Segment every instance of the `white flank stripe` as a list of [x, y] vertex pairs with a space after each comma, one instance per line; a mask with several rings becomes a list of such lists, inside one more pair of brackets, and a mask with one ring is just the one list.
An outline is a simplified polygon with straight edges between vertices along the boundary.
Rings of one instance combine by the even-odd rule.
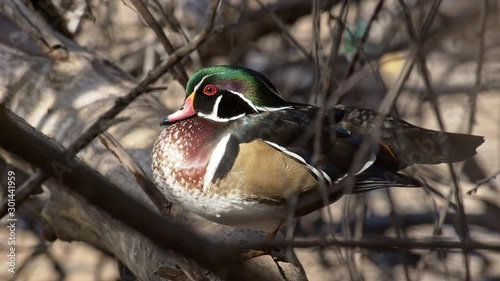
[[279, 145], [275, 143], [269, 141], [265, 141], [265, 142], [281, 151], [290, 156], [298, 160], [303, 163], [306, 167], [314, 173], [318, 179], [323, 180], [321, 179], [326, 179], [330, 186], [332, 183], [331, 178], [323, 171], [320, 172], [319, 170], [312, 166], [307, 163], [304, 158], [297, 154], [286, 149], [286, 148]]
[[257, 106], [256, 108], [261, 111], [278, 111], [280, 110], [292, 108], [292, 106], [276, 107], [277, 108], [269, 107], [265, 107]]
[[340, 182], [342, 180], [348, 176], [347, 172], [346, 174], [345, 174], [337, 179], [335, 181], [336, 184]]
[[360, 170], [356, 173], [354, 174], [357, 175], [363, 172], [371, 166], [376, 160], [376, 155], [373, 153], [371, 153], [370, 158]]
[[323, 176], [327, 181], [330, 186], [332, 186], [333, 183], [330, 177], [323, 171], [321, 171]]
[[231, 134], [227, 134], [226, 136], [221, 139], [213, 151], [211, 155], [209, 163], [207, 167], [203, 182], [203, 192], [207, 192], [210, 184], [221, 161], [225, 153], [227, 144], [229, 140]]
[[295, 153], [290, 151], [283, 147], [275, 143], [268, 141], [264, 141], [267, 143], [272, 146], [294, 158], [307, 165], [307, 162], [302, 157]]

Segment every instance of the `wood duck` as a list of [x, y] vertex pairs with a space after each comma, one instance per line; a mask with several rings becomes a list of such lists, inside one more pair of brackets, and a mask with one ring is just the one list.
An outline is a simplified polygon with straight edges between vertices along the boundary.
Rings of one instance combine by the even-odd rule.
[[[179, 110], [163, 119], [160, 125], [168, 125], [157, 138], [152, 151], [152, 167], [154, 181], [170, 200], [212, 221], [222, 224], [271, 232], [276, 231], [288, 215], [292, 196], [300, 201], [302, 196], [319, 190], [324, 183], [331, 191], [337, 181], [345, 177], [364, 136], [374, 129], [375, 118], [381, 114], [371, 110], [344, 105], [338, 105], [327, 111], [324, 119], [323, 136], [328, 145], [325, 164], [319, 168], [311, 165], [313, 155], [314, 123], [321, 108], [311, 105], [287, 102], [280, 95], [275, 86], [263, 75], [251, 69], [229, 66], [214, 66], [202, 69], [195, 73], [187, 83], [185, 102]], [[383, 122], [380, 139], [370, 158], [355, 174], [355, 183], [350, 193], [358, 193], [391, 186], [406, 187], [420, 186], [419, 181], [399, 171], [413, 164], [433, 164], [462, 161], [476, 154], [476, 148], [484, 142], [484, 138], [479, 136], [439, 132], [418, 127], [396, 118], [387, 115]], [[345, 192], [338, 189], [329, 196], [329, 204], [341, 197]], [[294, 216], [302, 215], [324, 206], [320, 204]], [[444, 138], [445, 146], [440, 145]]]

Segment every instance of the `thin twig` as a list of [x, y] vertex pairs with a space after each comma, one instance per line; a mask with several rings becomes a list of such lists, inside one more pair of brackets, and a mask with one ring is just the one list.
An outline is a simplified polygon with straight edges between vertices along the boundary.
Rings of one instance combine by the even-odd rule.
[[[323, 67], [323, 72], [326, 72], [324, 76], [324, 82], [319, 85], [321, 90], [318, 97], [318, 100], [322, 105], [318, 114], [319, 118], [315, 122], [315, 128], [313, 154], [313, 162], [318, 161], [315, 165], [319, 164], [324, 165], [324, 161], [324, 157], [327, 145], [324, 142], [324, 125], [326, 113], [328, 106], [327, 100], [332, 96], [333, 89], [337, 84], [334, 78], [337, 67], [338, 55], [342, 36], [347, 28], [345, 24], [349, 10], [349, 1], [343, 1], [341, 9], [339, 13], [339, 19], [335, 20], [336, 24], [332, 34], [332, 45], [327, 63]], [[346, 254], [349, 261], [349, 273], [352, 280], [356, 274], [356, 279], [362, 279], [361, 275], [354, 258], [354, 253], [348, 250]], [[347, 226], [347, 221], [350, 198], [347, 198], [344, 205], [343, 225]], [[330, 134], [329, 144], [336, 144], [336, 134]], [[335, 118], [328, 118], [327, 122], [330, 126], [335, 124]], [[344, 227], [347, 235], [350, 236], [350, 232], [348, 227]], [[330, 208], [328, 208], [329, 219], [332, 219]], [[325, 202], [329, 196], [325, 196]], [[329, 231], [332, 236], [333, 238], [333, 232]]]
[[[210, 4], [206, 25], [200, 34], [195, 37], [192, 41], [177, 50], [163, 63], [158, 66], [153, 70], [149, 72], [147, 76], [134, 88], [125, 96], [116, 99], [113, 107], [101, 115], [102, 116], [87, 128], [83, 134], [68, 146], [67, 151], [69, 152], [68, 159], [74, 158], [77, 153], [91, 142], [100, 134], [116, 123], [113, 119], [115, 117], [133, 101], [141, 95], [151, 90], [150, 85], [153, 83], [178, 62], [204, 42], [211, 33], [214, 26], [214, 21], [216, 13], [220, 0], [213, 0]], [[3, 217], [5, 214], [1, 212], [0, 217]]]
[[[393, 103], [397, 98], [409, 76], [416, 60], [417, 52], [417, 46], [412, 46], [406, 60], [402, 70], [398, 78], [386, 94], [378, 111], [381, 113], [374, 121], [374, 129], [364, 140], [354, 157], [353, 163], [349, 169], [348, 176], [343, 181], [352, 182], [354, 173], [355, 174], [361, 169], [362, 165], [368, 160], [369, 153], [371, 152], [372, 144], [376, 143], [380, 138], [380, 128], [385, 117], [388, 113]], [[348, 194], [351, 190], [347, 190]]]
[[[326, 114], [327, 108], [326, 100], [333, 91], [332, 90], [336, 84], [334, 81], [334, 77], [337, 67], [338, 54], [340, 46], [342, 35], [345, 29], [345, 22], [348, 14], [349, 0], [343, 1], [341, 9], [339, 13], [340, 17], [332, 33], [332, 45], [330, 51], [328, 62], [323, 66], [324, 78], [325, 82], [321, 84], [321, 90], [319, 94], [318, 101], [322, 105], [318, 114], [319, 118], [315, 122], [315, 129], [314, 150], [312, 163], [315, 165], [322, 164], [323, 161], [317, 158], [323, 158], [327, 146], [322, 142], [324, 134], [324, 119]], [[335, 139], [331, 139], [329, 143], [335, 143]], [[327, 120], [330, 122], [333, 120]]]
[[311, 95], [309, 99], [309, 103], [314, 103], [317, 97], [320, 93], [322, 80], [321, 77], [322, 73], [321, 68], [323, 62], [321, 53], [322, 47], [320, 35], [320, 27], [321, 29], [320, 21], [321, 17], [320, 8], [320, 0], [313, 0], [312, 3], [312, 38], [313, 44], [312, 48], [313, 76], [313, 82], [312, 93], [316, 94]]
[[[206, 268], [215, 272], [223, 267], [228, 270], [228, 274], [233, 274], [233, 279], [240, 274], [236, 270], [241, 270], [242, 267], [237, 250], [231, 247], [223, 247], [192, 231], [189, 227], [174, 221], [167, 219], [130, 196], [76, 157], [68, 158], [71, 153], [32, 127], [14, 113], [4, 106], [0, 106], [0, 131], [9, 131], [14, 137], [0, 138], [0, 146], [42, 169], [49, 175], [59, 179], [64, 187], [80, 195], [89, 203], [99, 208], [150, 239], [163, 249], [171, 249], [194, 260]], [[58, 175], [61, 169], [65, 170], [64, 176]], [[33, 143], [37, 144], [36, 148]]]
[[365, 30], [358, 45], [356, 49], [356, 51], [347, 69], [348, 69], [345, 76], [346, 78], [350, 76], [351, 76], [354, 71], [355, 65], [358, 60], [360, 56], [361, 52], [363, 52], [364, 46], [368, 37], [370, 33], [371, 27], [373, 23], [378, 17], [379, 14], [382, 9], [385, 0], [379, 0], [369, 20]]
[[[364, 66], [362, 70], [356, 72], [346, 80], [343, 81], [335, 91], [332, 96], [329, 97], [326, 103], [329, 106], [333, 106], [338, 97], [343, 95], [361, 80], [371, 71], [369, 66]], [[322, 196], [318, 196], [321, 194], [313, 193], [305, 198], [301, 197], [295, 209], [295, 215], [298, 216], [308, 213], [312, 210], [319, 208], [324, 205]], [[315, 132], [315, 126], [310, 126], [296, 141], [295, 143], [299, 144], [304, 142], [308, 140], [312, 137]], [[329, 190], [329, 195], [342, 190], [347, 190], [347, 183], [346, 178], [337, 183], [333, 189]], [[430, 189], [434, 192], [438, 192], [437, 191]], [[436, 194], [440, 195], [439, 193]]]
[[[318, 114], [318, 118], [314, 122], [315, 133], [314, 137], [313, 156], [311, 161], [313, 165], [317, 167], [323, 165], [325, 152], [327, 147], [323, 140], [325, 115], [327, 108], [326, 100], [332, 90], [334, 84], [333, 79], [335, 72], [338, 55], [338, 51], [340, 46], [340, 39], [344, 31], [345, 25], [340, 23], [347, 17], [348, 9], [347, 9], [349, 1], [344, 0], [340, 12], [340, 20], [338, 20], [332, 33], [332, 45], [330, 51], [328, 62], [323, 67], [323, 72], [325, 72], [324, 78], [322, 80], [326, 82], [320, 84], [320, 92], [314, 94], [318, 95], [317, 102], [322, 105]], [[335, 143], [335, 140], [330, 140], [330, 143]]]
[[17, 280], [21, 275], [22, 277], [21, 272], [22, 272], [39, 256], [44, 254], [47, 253], [47, 247], [45, 246], [43, 241], [41, 241], [35, 246], [33, 251], [25, 258], [24, 262], [20, 264], [16, 270], [15, 274], [9, 279], [7, 280], [12, 281], [13, 281]]
[[31, 16], [31, 11], [20, 1], [15, 1], [11, 0], [9, 1], [1, 1], [0, 6], [0, 11], [6, 15], [14, 22], [21, 27], [23, 32], [29, 36], [37, 47], [45, 53], [50, 58], [55, 60], [63, 58], [67, 58], [67, 51], [62, 42], [48, 24], [38, 17]]
[[[390, 211], [390, 219], [391, 223], [395, 230], [396, 236], [399, 240], [403, 239], [407, 239], [407, 234], [404, 228], [401, 227], [399, 214], [390, 189], [386, 188], [385, 191], [389, 203]], [[406, 280], [408, 281], [412, 280], [410, 279], [409, 266], [406, 258], [409, 254], [409, 251], [407, 249], [403, 249], [400, 254], [400, 257], [403, 262], [403, 266]]]
[[121, 162], [123, 166], [136, 180], [138, 184], [162, 214], [168, 214], [172, 204], [156, 186], [152, 180], [147, 176], [143, 170], [126, 151], [116, 139], [108, 132], [103, 132], [99, 137], [99, 139], [104, 146]]
[[22, 75], [17, 81], [13, 81], [7, 88], [7, 90], [3, 99], [0, 99], [0, 104], [9, 104], [10, 102], [21, 89], [26, 86], [32, 84], [34, 79], [33, 76], [38, 74], [39, 76], [41, 72], [46, 72], [43, 68], [43, 64], [35, 63], [29, 67]]
[[490, 176], [484, 179], [477, 182], [475, 187], [468, 191], [467, 190], [467, 195], [471, 196], [471, 195], [476, 193], [478, 191], [479, 187], [500, 175], [500, 170], [499, 170]]
[[[139, 185], [163, 215], [169, 215], [171, 210], [172, 204], [156, 186], [153, 181], [149, 178], [143, 170], [114, 137], [106, 131], [99, 136], [101, 142], [122, 164], [127, 171], [134, 176]], [[185, 258], [174, 251], [170, 251], [170, 253], [175, 260], [175, 263], [181, 268], [183, 273], [187, 276], [197, 276], [201, 277], [194, 280], [209, 280], [206, 278], [200, 278], [206, 274], [206, 270], [202, 268], [192, 261]]]
[[[441, 112], [439, 104], [437, 100], [437, 96], [434, 91], [430, 80], [430, 76], [427, 68], [425, 55], [419, 47], [417, 51], [418, 59], [418, 64], [420, 73], [425, 85], [431, 105], [435, 113], [438, 124], [441, 131], [445, 131], [445, 127], [444, 122], [441, 116]], [[458, 178], [450, 160], [447, 162], [454, 188], [454, 192], [453, 192], [458, 209], [460, 224], [461, 239], [466, 240], [470, 239], [468, 225], [467, 223]], [[413, 26], [409, 8], [403, 0], [398, 1], [402, 9], [408, 33], [412, 41], [424, 41], [426, 33], [421, 31], [418, 35]], [[466, 279], [470, 281], [470, 265], [467, 251], [463, 251], [466, 274]], [[441, 3], [441, 0], [435, 0], [429, 13], [436, 13]], [[446, 146], [446, 141], [445, 137], [441, 144], [448, 159], [450, 159], [450, 152], [448, 146]], [[422, 30], [426, 26], [430, 26], [432, 22], [425, 21]]]
[[[434, 188], [424, 181], [421, 182], [424, 182], [424, 190], [425, 192], [429, 197], [431, 201], [434, 215], [433, 221], [435, 230], [433, 234], [433, 238], [434, 237], [438, 234], [436, 231], [441, 228], [442, 224], [438, 224], [441, 223], [436, 221], [441, 218], [439, 212], [438, 207], [436, 201], [434, 197], [430, 196], [432, 194], [430, 194]], [[417, 270], [415, 280], [421, 280], [422, 275], [423, 277], [424, 270], [427, 265], [427, 264], [430, 259], [430, 249], [426, 249], [428, 250], [425, 250], [424, 254], [421, 255], [422, 257], [417, 264], [416, 268]], [[446, 218], [446, 215], [441, 217]], [[437, 194], [441, 195], [439, 192]]]
[[[16, 205], [18, 206], [30, 196], [36, 189], [40, 187], [43, 182], [48, 178], [46, 174], [42, 170], [38, 170], [35, 174], [29, 178], [20, 186], [16, 188], [15, 199]], [[0, 218], [6, 215], [8, 210], [8, 196], [0, 202]]]
[[481, 78], [483, 66], [485, 49], [485, 38], [487, 18], [488, 12], [489, 0], [483, 0], [482, 2], [480, 16], [480, 27], [478, 36], [479, 38], [479, 47], [477, 56], [477, 66], [475, 76], [475, 85], [474, 89], [470, 94], [469, 99], [470, 111], [468, 128], [467, 133], [471, 134], [473, 130], [473, 126], [475, 125], [475, 117], [477, 106], [477, 96], [480, 90], [481, 86]]
[[156, 6], [156, 8], [160, 10], [160, 14], [164, 17], [169, 26], [183, 38], [185, 43], [189, 42], [190, 40], [188, 34], [185, 29], [181, 26], [180, 22], [177, 20], [173, 14], [173, 7], [171, 8], [164, 9], [161, 3], [157, 0], [154, 0], [150, 3], [154, 3]]
[[[140, 0], [131, 0], [132, 4], [134, 5], [138, 12], [144, 19], [148, 25], [155, 33], [165, 50], [169, 55], [176, 51], [174, 47], [166, 35], [158, 22], [151, 13], [148, 9], [146, 5]], [[177, 80], [178, 80], [181, 85], [186, 85], [189, 78], [186, 71], [181, 63], [177, 63], [174, 67], [173, 71]]]
[[256, 1], [264, 10], [268, 12], [272, 19], [283, 33], [288, 40], [302, 53], [304, 57], [310, 61], [314, 61], [311, 55], [295, 38], [290, 32], [288, 28], [278, 16], [271, 10], [260, 0], [256, 0]]
[[[381, 126], [386, 114], [388, 114], [391, 107], [401, 91], [412, 70], [418, 55], [418, 50], [423, 42], [423, 40], [419, 40], [415, 42], [414, 41], [399, 77], [394, 84], [389, 90], [383, 100], [379, 109], [380, 114], [374, 121], [374, 129], [363, 141], [355, 155], [352, 163], [347, 174], [348, 176], [341, 181], [346, 182], [344, 193], [350, 193], [354, 186], [354, 175], [361, 169], [361, 165], [366, 162], [370, 153], [371, 153], [373, 144], [377, 143], [380, 138], [381, 130]], [[431, 12], [426, 19], [431, 22], [435, 15], [436, 14]], [[425, 34], [430, 25], [424, 25], [422, 34]]]
[[484, 243], [473, 241], [453, 241], [442, 239], [400, 239], [383, 237], [385, 238], [364, 238], [364, 240], [358, 241], [347, 239], [338, 239], [299, 240], [291, 241], [279, 240], [255, 242], [250, 243], [240, 246], [242, 250], [249, 249], [263, 250], [283, 247], [308, 248], [321, 247], [319, 248], [330, 247], [359, 248], [381, 251], [398, 251], [401, 249], [460, 249], [468, 251], [478, 250], [482, 250], [500, 252], [500, 244], [496, 243]]
[[149, 90], [149, 86], [153, 83], [172, 67], [194, 50], [206, 40], [208, 36], [212, 31], [213, 27], [217, 8], [221, 0], [212, 0], [210, 4], [206, 24], [202, 32], [198, 35], [189, 43], [178, 49], [163, 63], [158, 66], [153, 70], [151, 70], [145, 78], [125, 96], [117, 99], [114, 106], [106, 112], [96, 121], [80, 136], [78, 140], [68, 147], [68, 151], [76, 150], [80, 146], [85, 146], [97, 137], [100, 133], [104, 132], [107, 128], [106, 124], [127, 106], [138, 97]]
[[[458, 94], [466, 92], [470, 92], [474, 91], [475, 85], [473, 84], [457, 82], [452, 85], [433, 85], [433, 88], [442, 95], [449, 95]], [[499, 81], [489, 81], [480, 83], [479, 87], [479, 91], [488, 90], [496, 90], [500, 89]], [[420, 95], [426, 91], [424, 88], [417, 86], [408, 86], [404, 88], [405, 91], [414, 93]]]

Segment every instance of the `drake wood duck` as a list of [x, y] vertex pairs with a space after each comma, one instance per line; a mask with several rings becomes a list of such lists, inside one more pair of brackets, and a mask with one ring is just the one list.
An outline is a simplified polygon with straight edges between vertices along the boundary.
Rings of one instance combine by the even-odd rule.
[[[176, 112], [163, 119], [160, 125], [168, 125], [157, 138], [152, 153], [152, 166], [154, 182], [170, 200], [199, 215], [217, 223], [270, 232], [276, 231], [287, 217], [290, 199], [293, 195], [300, 201], [302, 196], [317, 191], [325, 184], [330, 191], [337, 180], [344, 178], [364, 137], [374, 129], [376, 117], [381, 114], [371, 110], [343, 105], [338, 105], [326, 112], [323, 136], [329, 145], [325, 156], [326, 162], [321, 169], [311, 166], [314, 137], [308, 137], [320, 110], [317, 106], [286, 102], [270, 81], [260, 73], [247, 68], [228, 66], [215, 66], [198, 70], [187, 83], [185, 104]], [[476, 154], [476, 148], [484, 142], [484, 137], [470, 135], [440, 132], [417, 127], [397, 118], [386, 116], [382, 124], [380, 141], [370, 158], [355, 175], [355, 182], [351, 194], [392, 186], [405, 187], [421, 186], [417, 180], [398, 172], [413, 164], [437, 164], [450, 161], [455, 162], [464, 160]], [[345, 194], [341, 188], [329, 195], [330, 204]], [[303, 215], [324, 205], [320, 204], [296, 215]], [[446, 142], [441, 148], [443, 138]]]

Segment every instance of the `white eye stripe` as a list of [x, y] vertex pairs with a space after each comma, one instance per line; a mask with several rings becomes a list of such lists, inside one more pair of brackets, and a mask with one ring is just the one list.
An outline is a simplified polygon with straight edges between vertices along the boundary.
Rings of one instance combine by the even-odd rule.
[[[201, 112], [198, 112], [198, 116], [204, 117], [215, 121], [222, 122], [226, 122], [240, 118], [246, 115], [246, 112], [239, 115], [228, 118], [222, 118], [217, 115], [219, 108], [223, 95], [221, 95], [215, 100], [214, 106], [209, 114], [205, 114]], [[252, 101], [245, 97], [245, 95], [236, 91], [230, 90], [226, 90], [229, 92], [237, 96], [247, 104], [251, 108], [252, 108], [255, 113], [261, 112], [272, 111], [276, 111], [284, 109], [292, 108], [292, 106], [277, 107], [255, 106]], [[194, 87], [194, 92], [198, 92], [197, 91], [204, 81], [208, 77], [219, 74], [223, 74], [224, 72], [215, 73], [209, 74], [203, 77], [198, 84]], [[259, 77], [258, 77], [271, 91], [273, 94], [280, 95], [276, 91], [271, 88]]]
[[248, 99], [242, 94], [238, 92], [230, 90], [228, 91], [238, 96], [243, 100], [253, 109], [257, 112], [264, 111], [276, 111], [284, 109], [292, 108], [292, 106], [275, 107], [257, 106], [256, 106]]
[[257, 106], [256, 106], [248, 99], [241, 93], [234, 91], [230, 90], [228, 91], [238, 96], [248, 104], [255, 112], [268, 111], [276, 111], [284, 109], [292, 108], [292, 106], [275, 107]]
[[204, 81], [205, 79], [209, 77], [214, 75], [226, 73], [224, 72], [216, 72], [218, 73], [213, 73], [205, 75], [201, 80], [194, 88], [194, 92], [197, 92], [198, 89]]
[[268, 84], [257, 75], [256, 76], [270, 91], [274, 94], [280, 97], [281, 97], [280, 93], [276, 90], [278, 89], [272, 88], [268, 85]]

